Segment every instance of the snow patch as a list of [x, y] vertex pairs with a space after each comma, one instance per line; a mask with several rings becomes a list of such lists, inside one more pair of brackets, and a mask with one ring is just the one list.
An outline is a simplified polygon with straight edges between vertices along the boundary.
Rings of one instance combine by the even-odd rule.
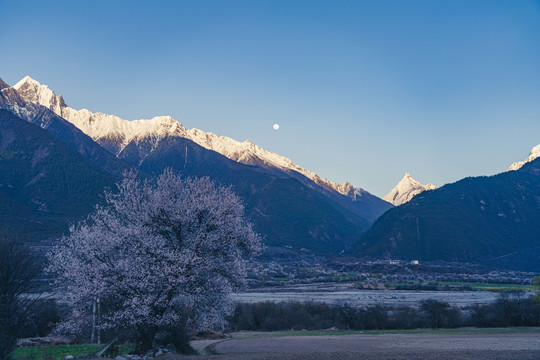
[[505, 171], [514, 171], [519, 169], [527, 163], [532, 161], [539, 157], [540, 157], [540, 144], [532, 148], [530, 152], [528, 157], [524, 160], [523, 161], [515, 162], [509, 166], [509, 168]]

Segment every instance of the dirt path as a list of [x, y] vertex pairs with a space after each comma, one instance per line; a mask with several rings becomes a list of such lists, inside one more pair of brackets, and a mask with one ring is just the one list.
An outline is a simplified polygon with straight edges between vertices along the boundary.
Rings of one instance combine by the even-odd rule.
[[298, 336], [234, 339], [217, 343], [212, 347], [219, 355], [183, 357], [181, 359], [244, 360], [265, 359], [272, 360], [306, 359], [313, 360], [326, 359], [331, 360], [366, 359], [375, 360], [390, 359], [394, 360], [425, 359], [445, 360], [449, 359], [466, 360], [486, 360], [511, 359], [536, 360], [540, 359], [540, 333], [529, 333], [519, 334], [510, 334], [397, 334], [325, 336]]

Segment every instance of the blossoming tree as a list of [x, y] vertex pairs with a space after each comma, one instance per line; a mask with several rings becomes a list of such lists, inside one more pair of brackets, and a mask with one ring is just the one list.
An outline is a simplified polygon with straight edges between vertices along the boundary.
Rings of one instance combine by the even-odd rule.
[[128, 172], [118, 187], [118, 192], [105, 192], [105, 206], [98, 206], [88, 219], [71, 228], [69, 236], [63, 238], [49, 255], [50, 270], [56, 274], [57, 284], [63, 289], [59, 293], [62, 301], [70, 305], [71, 314], [62, 325], [63, 330], [75, 332], [88, 325], [88, 312], [96, 298], [107, 305], [102, 312], [99, 327], [103, 329], [136, 329], [138, 336], [138, 350], [142, 352], [150, 349], [156, 333], [160, 328], [177, 326], [181, 315], [178, 309], [190, 309], [191, 323], [198, 328], [207, 328], [222, 324], [231, 306], [227, 295], [242, 286], [246, 271], [244, 258], [260, 251], [260, 238], [246, 219], [241, 201], [230, 188], [218, 186], [208, 178], [183, 178], [168, 169], [155, 182], [138, 180], [136, 172]]

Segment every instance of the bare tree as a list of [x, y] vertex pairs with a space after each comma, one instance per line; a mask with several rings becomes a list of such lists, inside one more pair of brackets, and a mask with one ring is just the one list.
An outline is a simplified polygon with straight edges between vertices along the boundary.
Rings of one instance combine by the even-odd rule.
[[447, 326], [450, 307], [448, 303], [432, 299], [421, 300], [420, 307], [421, 311], [424, 313], [432, 328], [439, 328], [445, 326]]
[[180, 309], [188, 308], [192, 316], [188, 319], [191, 326], [203, 329], [222, 325], [232, 306], [227, 294], [243, 286], [245, 275], [244, 256], [256, 253], [260, 248], [260, 239], [244, 216], [244, 209], [240, 200], [230, 188], [220, 187], [208, 178], [182, 178], [168, 169], [154, 182], [138, 180], [134, 172], [127, 173], [119, 185], [117, 193], [106, 192], [106, 205], [97, 207], [88, 220], [71, 228], [70, 232], [50, 254], [50, 270], [57, 273], [61, 300], [71, 306], [72, 314], [62, 325], [63, 330], [74, 332], [88, 324], [93, 300], [99, 298], [102, 305], [101, 317], [98, 321], [100, 329], [135, 329], [138, 334], [138, 352], [144, 352], [150, 348], [158, 330], [176, 326], [181, 318]]
[[499, 321], [501, 321], [504, 326], [523, 326], [525, 319], [525, 315], [523, 311], [527, 298], [524, 292], [519, 290], [510, 290], [506, 291], [500, 292], [496, 301], [495, 304], [500, 315]]
[[0, 360], [8, 359], [12, 351], [14, 350], [17, 337], [26, 320], [29, 306], [32, 302], [28, 294], [36, 289], [36, 285], [33, 281], [39, 272], [39, 269], [35, 262], [28, 247], [15, 237], [6, 235], [0, 236]]

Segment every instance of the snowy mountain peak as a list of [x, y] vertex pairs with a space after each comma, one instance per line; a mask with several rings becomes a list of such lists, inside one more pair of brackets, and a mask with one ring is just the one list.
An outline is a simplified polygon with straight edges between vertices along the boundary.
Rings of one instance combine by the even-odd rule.
[[347, 181], [341, 184], [337, 184], [336, 189], [339, 192], [347, 196], [352, 197], [354, 196], [355, 187], [349, 182]]
[[532, 161], [539, 157], [540, 157], [540, 144], [532, 148], [530, 152], [528, 157], [524, 160], [523, 161], [515, 162], [512, 164], [510, 166], [506, 171], [512, 171], [520, 169], [521, 167], [527, 163]]
[[391, 190], [388, 194], [383, 197], [383, 199], [397, 206], [405, 203], [412, 199], [416, 195], [424, 191], [429, 190], [433, 190], [437, 188], [434, 185], [430, 183], [426, 185], [422, 184], [416, 180], [407, 172], [406, 172], [404, 176], [394, 189]]
[[27, 75], [16, 84], [13, 87], [17, 90], [19, 90], [23, 85], [28, 84], [34, 86], [41, 86], [41, 84], [40, 83], [29, 76]]
[[23, 97], [32, 102], [37, 103], [46, 107], [58, 114], [57, 110], [59, 111], [62, 106], [65, 106], [65, 104], [62, 97], [57, 97], [55, 93], [46, 85], [43, 85], [29, 76], [26, 76], [16, 84], [12, 87]]
[[412, 177], [408, 172], [405, 172], [405, 174], [400, 183], [404, 183], [408, 184], [410, 183], [415, 184], [419, 184], [419, 182]]

